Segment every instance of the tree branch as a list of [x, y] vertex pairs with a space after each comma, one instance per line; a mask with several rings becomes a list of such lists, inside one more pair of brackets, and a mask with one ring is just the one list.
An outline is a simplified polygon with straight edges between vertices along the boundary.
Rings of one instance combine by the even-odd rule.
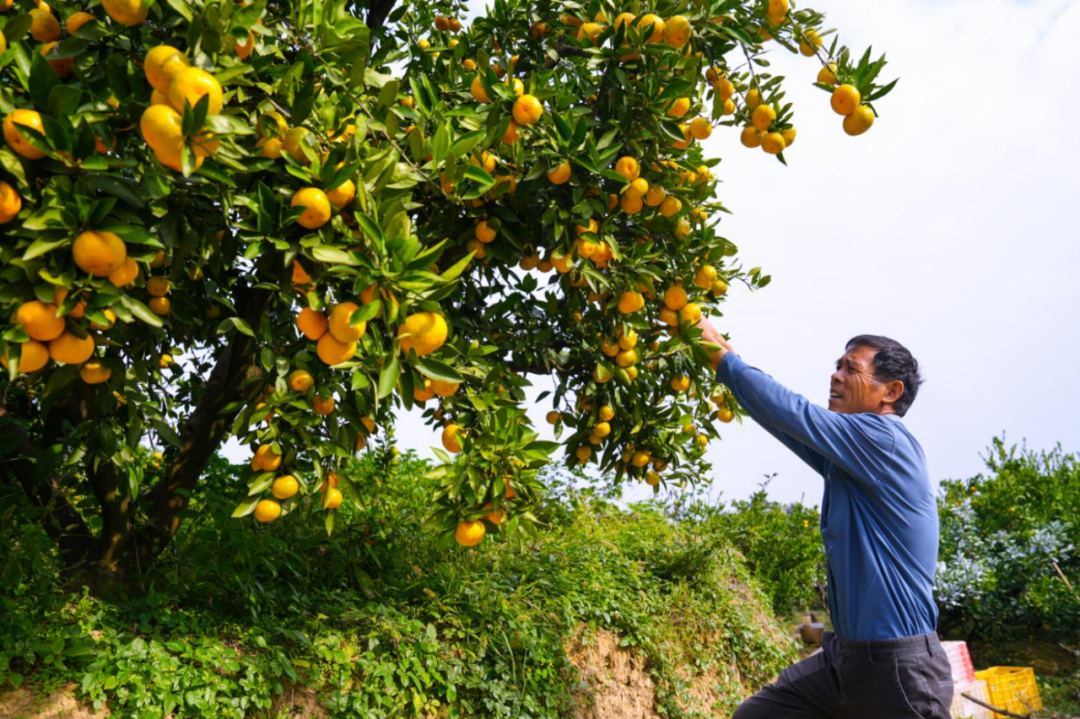
[[366, 23], [367, 27], [372, 30], [380, 28], [384, 25], [387, 18], [396, 3], [396, 0], [373, 0], [369, 8]]

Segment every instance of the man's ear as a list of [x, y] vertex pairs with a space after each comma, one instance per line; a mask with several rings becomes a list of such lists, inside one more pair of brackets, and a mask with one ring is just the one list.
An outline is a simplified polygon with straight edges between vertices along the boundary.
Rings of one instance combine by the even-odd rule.
[[905, 389], [904, 383], [900, 380], [895, 380], [885, 384], [885, 393], [882, 401], [887, 404], [892, 405], [900, 399], [904, 393]]

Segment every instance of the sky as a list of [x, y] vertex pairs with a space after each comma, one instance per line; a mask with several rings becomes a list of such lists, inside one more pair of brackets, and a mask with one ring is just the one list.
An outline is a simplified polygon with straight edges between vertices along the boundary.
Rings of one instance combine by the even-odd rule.
[[[867, 135], [846, 137], [825, 93], [811, 86], [821, 65], [773, 45], [773, 72], [787, 76], [787, 99], [795, 103], [796, 143], [785, 153], [789, 166], [739, 144], [737, 129], [718, 128], [706, 143], [707, 155], [724, 158], [714, 174], [723, 180], [717, 195], [735, 213], [721, 221], [721, 232], [737, 244], [746, 267], [762, 266], [774, 278], [770, 287], [754, 293], [736, 284], [717, 322], [743, 358], [817, 403], [825, 404], [832, 367], [850, 337], [863, 332], [891, 336], [912, 349], [927, 379], [904, 422], [924, 447], [933, 480], [973, 476], [984, 468], [980, 455], [996, 435], [1040, 450], [1060, 443], [1068, 450], [1080, 450], [1080, 386], [1076, 381], [1080, 343], [1080, 230], [1069, 214], [1080, 201], [1080, 148], [1072, 123], [1080, 114], [1080, 43], [1080, 1], [924, 0], [817, 0], [814, 4], [849, 47], [887, 53], [889, 64], [882, 77], [901, 77], [896, 89], [877, 105], [880, 117]], [[711, 484], [703, 493], [726, 501], [749, 497], [768, 474], [770, 497], [819, 505], [823, 481], [749, 420], [725, 429], [722, 441], [710, 443]], [[399, 445], [429, 457], [439, 435], [412, 416], [399, 419]], [[530, 418], [544, 433], [546, 405], [535, 405]], [[652, 490], [640, 485], [627, 498], [644, 499]]]

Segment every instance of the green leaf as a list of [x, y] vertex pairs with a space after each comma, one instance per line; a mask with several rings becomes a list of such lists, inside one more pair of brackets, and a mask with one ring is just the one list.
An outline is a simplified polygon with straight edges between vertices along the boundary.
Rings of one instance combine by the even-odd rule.
[[163, 320], [157, 315], [152, 312], [141, 302], [126, 294], [120, 295], [121, 305], [143, 322], [154, 327], [163, 327]]
[[470, 164], [465, 171], [465, 177], [473, 180], [485, 186], [494, 184], [494, 178], [482, 168]]
[[228, 331], [229, 327], [234, 327], [238, 331], [253, 338], [257, 337], [249, 324], [243, 319], [236, 317], [231, 317], [221, 322], [217, 330], [218, 334], [224, 334]]
[[347, 252], [338, 248], [322, 245], [315, 247], [311, 249], [312, 254], [317, 261], [335, 264], [354, 266], [360, 264], [354, 257]]
[[388, 360], [384, 360], [384, 364], [380, 374], [377, 398], [382, 399], [390, 395], [400, 378], [401, 374], [400, 363], [396, 354], [388, 356]]
[[248, 515], [253, 512], [261, 497], [257, 496], [246, 498], [237, 505], [231, 516], [233, 518], [240, 518]]
[[98, 189], [122, 200], [134, 208], [142, 208], [145, 204], [136, 191], [133, 184], [117, 176], [98, 173], [86, 173], [82, 179]]
[[59, 240], [50, 240], [43, 237], [38, 237], [25, 252], [22, 259], [28, 261], [45, 254], [53, 250], [66, 245], [70, 243], [70, 238], [66, 238]]
[[447, 154], [450, 140], [449, 123], [444, 123], [437, 128], [434, 136], [432, 146], [432, 154], [433, 162], [436, 168], [441, 165]]
[[484, 137], [485, 131], [477, 130], [464, 134], [452, 144], [449, 151], [456, 157], [461, 158], [465, 157], [479, 142]]
[[451, 382], [459, 384], [465, 382], [464, 378], [456, 371], [448, 365], [440, 361], [428, 358], [423, 358], [418, 361], [417, 366], [421, 373], [427, 377], [447, 382]]
[[40, 108], [48, 108], [49, 96], [53, 88], [62, 85], [61, 80], [51, 66], [39, 52], [33, 52], [31, 60], [31, 68], [29, 80], [29, 91], [34, 104]]
[[4, 25], [2, 30], [9, 46], [20, 40], [31, 28], [33, 21], [32, 17], [28, 12], [23, 14], [13, 17]]

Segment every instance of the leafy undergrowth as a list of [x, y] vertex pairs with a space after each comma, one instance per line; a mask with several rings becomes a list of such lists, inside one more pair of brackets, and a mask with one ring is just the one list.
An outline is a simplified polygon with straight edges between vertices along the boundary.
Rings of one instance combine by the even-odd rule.
[[124, 596], [102, 599], [63, 589], [59, 565], [40, 529], [9, 511], [0, 525], [0, 543], [15, 548], [0, 569], [0, 686], [31, 682], [44, 691], [74, 681], [82, 697], [118, 716], [271, 717], [274, 699], [295, 684], [313, 689], [331, 716], [367, 717], [408, 716], [559, 717], [573, 714], [580, 677], [567, 658], [566, 647], [580, 627], [610, 629], [647, 658], [660, 712], [671, 717], [691, 717], [689, 675], [708, 672], [720, 698], [708, 715], [727, 715], [747, 692], [768, 681], [793, 658], [793, 644], [779, 629], [741, 559], [724, 537], [694, 519], [672, 522], [660, 506], [645, 505], [622, 511], [600, 499], [565, 494], [549, 502], [539, 514], [551, 527], [534, 539], [490, 536], [474, 550], [436, 548], [436, 535], [421, 528], [432, 489], [415, 457], [369, 457], [354, 473], [365, 499], [363, 508], [348, 510], [330, 538], [317, 509], [265, 526], [228, 519], [235, 472], [220, 462], [183, 531], [149, 572], [128, 582]]

